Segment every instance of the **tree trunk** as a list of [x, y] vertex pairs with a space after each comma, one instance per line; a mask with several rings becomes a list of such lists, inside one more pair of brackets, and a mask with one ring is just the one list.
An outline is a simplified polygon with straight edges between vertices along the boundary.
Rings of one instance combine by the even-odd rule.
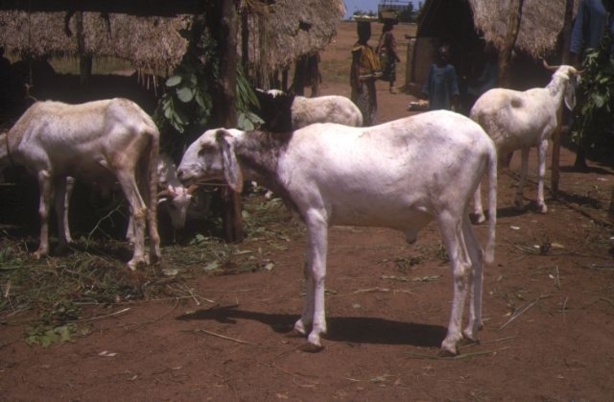
[[[220, 58], [220, 81], [219, 86], [220, 102], [215, 103], [212, 112], [213, 121], [219, 126], [228, 127], [235, 127], [237, 122], [236, 97], [237, 73], [237, 41], [238, 25], [237, 0], [215, 0], [210, 3], [207, 18], [211, 35], [216, 41]], [[241, 242], [244, 238], [242, 219], [241, 202], [240, 195], [227, 188], [222, 192], [223, 210], [223, 223], [226, 242]]]
[[[551, 168], [551, 187], [553, 196], [556, 198], [559, 190], [559, 186], [560, 174], [559, 169], [560, 159], [561, 137], [564, 124], [569, 130], [569, 124], [563, 121], [564, 115], [564, 108], [560, 107], [558, 113], [558, 126], [553, 135], [553, 144]], [[563, 39], [562, 64], [569, 64], [570, 55], [569, 52], [573, 14], [574, 4], [574, 0], [566, 0], [566, 6], [563, 30]]]
[[85, 47], [85, 38], [83, 22], [83, 12], [75, 12], [77, 48], [79, 53], [80, 81], [80, 86], [83, 88], [88, 88], [91, 76], [92, 66], [92, 55], [87, 53]]
[[510, 4], [509, 16], [506, 35], [504, 43], [499, 52], [499, 74], [498, 78], [500, 87], [507, 88], [511, 87], [510, 67], [512, 52], [518, 36], [522, 15], [524, 0], [513, 0]]

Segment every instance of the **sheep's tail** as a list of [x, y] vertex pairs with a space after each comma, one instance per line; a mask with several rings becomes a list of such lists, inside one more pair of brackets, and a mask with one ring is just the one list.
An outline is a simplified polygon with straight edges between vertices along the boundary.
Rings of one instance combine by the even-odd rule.
[[495, 241], [497, 206], [497, 152], [493, 143], [488, 156], [488, 183], [489, 210], [488, 227], [488, 238], [486, 248], [484, 254], [484, 262], [491, 265], [494, 261]]

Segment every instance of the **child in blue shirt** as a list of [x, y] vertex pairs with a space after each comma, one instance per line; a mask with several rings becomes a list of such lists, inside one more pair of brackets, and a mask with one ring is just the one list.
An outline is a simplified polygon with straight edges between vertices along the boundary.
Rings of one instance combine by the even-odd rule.
[[435, 110], [444, 109], [451, 110], [456, 106], [459, 94], [458, 84], [456, 71], [453, 65], [449, 64], [450, 53], [449, 46], [440, 46], [437, 52], [436, 61], [432, 66], [421, 93], [429, 100], [429, 110]]

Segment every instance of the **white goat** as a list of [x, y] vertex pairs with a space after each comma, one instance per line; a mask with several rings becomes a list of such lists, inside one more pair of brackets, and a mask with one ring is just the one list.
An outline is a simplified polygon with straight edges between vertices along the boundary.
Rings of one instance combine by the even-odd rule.
[[[546, 64], [547, 68], [556, 70], [549, 84], [544, 88], [535, 88], [522, 92], [500, 88], [491, 89], [482, 95], [471, 108], [470, 118], [479, 123], [494, 141], [500, 157], [507, 155], [515, 150], [521, 149], [521, 171], [515, 199], [515, 206], [520, 209], [523, 204], [523, 190], [528, 168], [528, 159], [531, 148], [538, 147], [538, 180], [537, 207], [542, 214], [547, 212], [543, 191], [543, 178], [545, 174], [545, 159], [549, 139], [560, 123], [558, 119], [558, 112], [562, 105], [563, 98], [570, 111], [575, 105], [575, 95], [576, 79], [579, 72], [573, 67], [565, 65], [558, 67], [551, 67]], [[483, 222], [485, 218], [482, 209], [480, 188], [477, 189], [474, 199], [474, 213], [478, 222]]]
[[145, 253], [145, 230], [148, 222], [150, 239], [151, 258], [160, 259], [160, 241], [157, 229], [156, 212], [156, 203], [157, 181], [156, 167], [159, 149], [159, 132], [152, 120], [138, 105], [126, 99], [117, 98], [73, 105], [53, 101], [35, 102], [7, 133], [0, 134], [0, 167], [15, 164], [21, 165], [38, 178], [40, 193], [40, 204], [39, 211], [41, 222], [40, 246], [34, 255], [39, 258], [48, 254], [48, 219], [51, 200], [55, 195], [55, 207], [58, 219], [60, 247], [65, 247], [68, 242], [65, 229], [67, 199], [65, 195], [68, 176], [87, 182], [95, 182], [103, 186], [111, 186], [118, 181], [129, 203], [135, 239], [133, 256], [127, 265], [132, 269], [150, 262]]
[[363, 126], [363, 117], [361, 111], [351, 100], [343, 96], [333, 95], [310, 98], [292, 95], [276, 89], [265, 91], [257, 89], [256, 93], [260, 103], [262, 116], [265, 121], [265, 129], [278, 132], [295, 130], [314, 123], [335, 123], [356, 127]]
[[447, 111], [434, 111], [372, 127], [358, 128], [329, 123], [312, 125], [291, 133], [245, 132], [234, 129], [216, 129], [207, 131], [186, 150], [178, 170], [178, 177], [186, 183], [203, 179], [225, 179], [233, 190], [240, 192], [244, 179], [257, 179], [280, 195], [301, 217], [307, 227], [309, 237], [305, 268], [306, 296], [302, 315], [293, 328], [304, 336], [309, 328], [308, 345], [316, 350], [321, 348], [320, 335], [326, 332], [324, 298], [328, 227], [335, 225], [352, 225], [389, 227], [404, 232], [408, 242], [415, 242], [420, 229], [434, 219], [438, 222], [450, 259], [454, 280], [454, 298], [448, 333], [441, 346], [445, 352], [456, 354], [458, 342], [464, 337], [461, 332], [462, 318], [467, 289], [470, 288], [470, 317], [463, 335], [474, 340], [481, 325], [482, 264], [493, 261], [496, 216], [490, 218], [488, 245], [484, 253], [477, 242], [469, 218], [469, 201], [487, 168], [490, 180], [490, 211], [496, 211], [496, 150], [492, 141], [476, 123], [461, 115]]

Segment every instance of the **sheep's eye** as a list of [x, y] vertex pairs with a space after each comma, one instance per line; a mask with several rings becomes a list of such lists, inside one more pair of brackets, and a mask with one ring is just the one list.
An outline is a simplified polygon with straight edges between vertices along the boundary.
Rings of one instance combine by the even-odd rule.
[[211, 153], [215, 151], [215, 149], [213, 146], [206, 144], [204, 145], [202, 145], [198, 152], [198, 156], [202, 156], [206, 154], [207, 153]]

